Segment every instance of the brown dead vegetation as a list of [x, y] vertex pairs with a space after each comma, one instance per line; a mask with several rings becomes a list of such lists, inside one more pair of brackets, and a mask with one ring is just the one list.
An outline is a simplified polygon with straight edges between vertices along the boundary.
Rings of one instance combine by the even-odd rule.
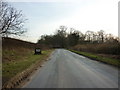
[[119, 55], [120, 55], [120, 43], [110, 43], [112, 44], [108, 43], [103, 43], [99, 44], [80, 44], [73, 47], [72, 48], [79, 51], [91, 52], [95, 53], [106, 54]]
[[2, 38], [2, 61], [3, 63], [6, 62], [18, 60], [24, 60], [22, 59], [26, 57], [26, 55], [28, 55], [32, 52], [34, 55], [34, 49], [39, 47], [40, 48], [43, 50], [45, 50], [49, 48], [48, 46], [47, 48], [47, 46], [34, 43], [24, 41], [16, 39], [10, 38]]

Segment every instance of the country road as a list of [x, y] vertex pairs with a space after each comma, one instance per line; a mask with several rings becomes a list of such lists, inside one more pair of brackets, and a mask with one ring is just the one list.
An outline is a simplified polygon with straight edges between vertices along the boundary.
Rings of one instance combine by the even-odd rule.
[[97, 61], [91, 60], [83, 56], [79, 55], [76, 54], [64, 49], [56, 49], [50, 58], [50, 60], [44, 63], [44, 66], [37, 71], [31, 78], [29, 82], [22, 87], [23, 88], [118, 88], [118, 72], [117, 68], [113, 67], [109, 65], [107, 65]]

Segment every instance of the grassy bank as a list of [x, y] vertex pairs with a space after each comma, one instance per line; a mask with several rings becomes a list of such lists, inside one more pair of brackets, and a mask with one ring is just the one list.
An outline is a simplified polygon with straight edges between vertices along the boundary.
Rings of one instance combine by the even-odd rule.
[[77, 51], [73, 50], [69, 50], [71, 51], [78, 54], [85, 56], [94, 60], [95, 60], [108, 64], [119, 67], [120, 63], [120, 60], [116, 59], [109, 58], [96, 55], [96, 54], [85, 52]]
[[[41, 60], [45, 60], [51, 53], [53, 50], [44, 50], [46, 51], [42, 51], [42, 55], [34, 55], [34, 52], [33, 51], [29, 51], [29, 54], [27, 51], [27, 54], [23, 56], [17, 56], [17, 54], [15, 53], [18, 53], [14, 51], [12, 52], [13, 51], [7, 52], [8, 51], [3, 51], [5, 55], [6, 54], [7, 57], [10, 56], [9, 54], [13, 53], [14, 59], [14, 60], [8, 62], [4, 62], [3, 65], [2, 71], [3, 73], [2, 74], [3, 78], [2, 76], [3, 80], [3, 84], [7, 81], [9, 80], [17, 74], [28, 68], [32, 65], [36, 63]], [[16, 56], [14, 56], [15, 54]], [[23, 60], [20, 60], [21, 59]]]

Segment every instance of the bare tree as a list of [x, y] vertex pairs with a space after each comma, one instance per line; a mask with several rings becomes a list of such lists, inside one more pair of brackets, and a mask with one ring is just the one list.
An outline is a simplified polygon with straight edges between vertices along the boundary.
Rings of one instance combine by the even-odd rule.
[[93, 31], [89, 31], [89, 30], [85, 33], [86, 39], [87, 41], [92, 42], [93, 40], [93, 36], [94, 32]]
[[17, 10], [6, 2], [4, 2], [1, 0], [0, 1], [0, 35], [1, 33], [3, 37], [8, 37], [8, 35], [20, 35], [26, 32], [25, 27], [24, 29], [24, 24], [26, 20], [27, 19], [24, 19], [22, 12], [23, 11], [19, 11]]
[[103, 43], [104, 42], [104, 38], [105, 32], [103, 30], [99, 30], [101, 31], [98, 31], [98, 41]]

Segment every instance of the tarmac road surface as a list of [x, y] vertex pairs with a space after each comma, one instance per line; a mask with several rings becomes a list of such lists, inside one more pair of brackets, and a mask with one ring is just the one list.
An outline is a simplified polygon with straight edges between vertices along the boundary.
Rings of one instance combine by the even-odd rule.
[[94, 60], [91, 60], [85, 57], [74, 53], [64, 49], [56, 49], [52, 55], [51, 54], [50, 60], [46, 62], [42, 68], [41, 68], [33, 75], [28, 83], [21, 88], [118, 88], [118, 69], [109, 65], [105, 64], [102, 63]]

